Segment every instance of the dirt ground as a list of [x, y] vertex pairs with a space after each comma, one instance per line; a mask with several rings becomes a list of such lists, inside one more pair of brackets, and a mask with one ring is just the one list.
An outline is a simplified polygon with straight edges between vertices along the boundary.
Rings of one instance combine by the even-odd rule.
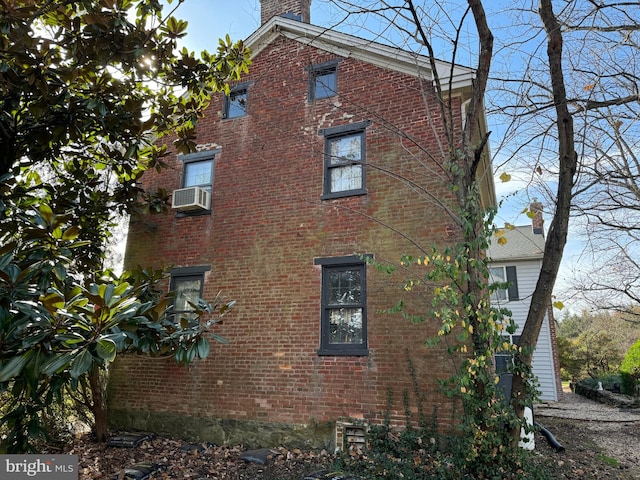
[[534, 408], [535, 421], [551, 432], [555, 438], [565, 449], [557, 453], [540, 433], [536, 433], [536, 452], [544, 461], [552, 466], [558, 479], [640, 479], [640, 413], [638, 409], [619, 408], [605, 405], [569, 392], [564, 392], [562, 400], [557, 403]]
[[551, 448], [542, 434], [536, 433], [536, 453], [546, 463], [552, 466], [556, 479], [578, 479], [585, 480], [618, 479], [623, 480], [640, 479], [640, 422], [601, 422], [556, 418], [538, 419], [549, 430], [565, 449], [562, 453]]
[[[162, 437], [149, 438], [134, 448], [119, 448], [96, 444], [86, 436], [77, 439], [65, 452], [78, 454], [80, 466], [79, 480], [124, 479], [125, 468], [143, 463], [164, 465], [149, 477], [153, 479], [283, 480], [302, 480], [304, 476], [320, 470], [329, 463], [330, 457], [326, 452], [308, 452], [275, 448], [266, 452], [268, 457], [264, 464], [248, 462], [241, 458], [242, 447], [220, 447], [204, 444], [189, 444], [181, 440]], [[554, 473], [554, 478], [590, 480], [615, 479], [623, 480], [640, 479], [640, 412], [605, 406], [570, 393], [560, 403], [534, 408], [535, 421], [550, 431], [565, 450], [560, 452], [552, 448], [542, 433], [536, 432], [534, 454], [537, 463], [549, 465]]]

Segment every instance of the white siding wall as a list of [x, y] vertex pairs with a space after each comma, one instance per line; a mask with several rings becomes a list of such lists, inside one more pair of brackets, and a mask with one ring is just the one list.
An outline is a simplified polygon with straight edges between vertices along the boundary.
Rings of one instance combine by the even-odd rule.
[[[514, 321], [518, 325], [517, 336], [521, 332], [527, 316], [531, 299], [539, 274], [541, 266], [541, 260], [534, 260], [530, 261], [510, 261], [492, 262], [490, 266], [516, 266], [516, 272], [518, 284], [519, 300], [506, 302], [500, 305], [511, 310]], [[558, 401], [558, 394], [554, 377], [554, 368], [548, 316], [546, 314], [538, 339], [532, 362], [533, 372], [538, 380], [541, 400]]]

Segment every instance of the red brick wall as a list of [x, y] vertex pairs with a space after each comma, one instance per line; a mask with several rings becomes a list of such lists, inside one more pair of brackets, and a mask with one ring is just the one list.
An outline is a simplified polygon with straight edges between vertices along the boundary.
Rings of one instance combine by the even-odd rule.
[[[441, 156], [435, 132], [443, 132], [436, 103], [430, 102], [426, 108], [418, 79], [345, 58], [338, 65], [338, 96], [307, 103], [308, 75], [305, 67], [338, 57], [280, 38], [256, 57], [245, 80], [250, 82], [247, 117], [221, 121], [221, 97], [213, 100], [206, 118], [199, 122], [197, 144], [221, 149], [216, 158], [211, 215], [178, 218], [174, 215], [143, 217], [131, 223], [126, 260], [127, 265], [212, 266], [206, 274], [204, 298], [213, 298], [219, 290], [238, 303], [216, 332], [230, 341], [229, 345], [213, 344], [210, 357], [186, 370], [167, 362], [132, 356], [116, 363], [110, 389], [110, 403], [119, 409], [289, 423], [332, 421], [345, 416], [380, 421], [384, 416], [390, 389], [396, 401], [393, 417], [403, 418], [402, 391], [413, 391], [407, 364], [407, 350], [416, 367], [421, 389], [427, 393], [426, 413], [438, 404], [440, 421], [447, 422], [452, 406], [438, 394], [437, 379], [451, 375], [451, 360], [442, 350], [422, 346], [437, 328], [433, 321], [415, 325], [397, 315], [381, 314], [379, 310], [393, 306], [400, 297], [399, 277], [387, 276], [367, 266], [369, 357], [319, 356], [321, 267], [314, 265], [314, 258], [372, 252], [377, 260], [397, 262], [401, 253], [419, 253], [398, 231], [425, 246], [452, 241], [445, 231], [453, 224], [437, 204], [383, 171], [399, 172], [426, 188], [430, 196], [446, 201], [451, 198], [439, 164]], [[373, 121], [366, 131], [367, 195], [322, 201], [324, 139], [318, 130], [368, 120]], [[145, 187], [180, 188], [181, 163], [174, 154], [169, 156], [171, 167], [160, 175], [150, 172], [145, 177]]]

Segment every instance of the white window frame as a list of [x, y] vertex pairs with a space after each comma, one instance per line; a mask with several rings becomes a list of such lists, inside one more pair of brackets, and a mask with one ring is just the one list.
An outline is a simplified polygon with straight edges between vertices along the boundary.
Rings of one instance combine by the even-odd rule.
[[[501, 265], [497, 266], [489, 266], [489, 280], [491, 284], [498, 283], [508, 283], [508, 288], [500, 288], [492, 292], [490, 298], [491, 302], [499, 304], [500, 303], [519, 300], [517, 274], [518, 270], [516, 266], [506, 265]], [[501, 270], [502, 274], [499, 279], [495, 274], [497, 270]]]

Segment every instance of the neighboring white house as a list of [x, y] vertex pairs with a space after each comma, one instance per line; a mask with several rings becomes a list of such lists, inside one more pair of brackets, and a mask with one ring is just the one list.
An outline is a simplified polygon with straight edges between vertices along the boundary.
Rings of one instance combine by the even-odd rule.
[[[509, 289], [495, 291], [491, 298], [492, 303], [509, 309], [518, 328], [509, 340], [517, 344], [526, 319], [534, 289], [541, 269], [545, 242], [542, 215], [542, 205], [536, 202], [531, 205], [531, 211], [537, 212], [531, 224], [503, 230], [506, 243], [500, 244], [494, 241], [487, 252], [490, 262], [490, 271], [493, 282], [509, 282]], [[532, 362], [533, 372], [539, 382], [540, 400], [557, 401], [562, 392], [557, 348], [555, 322], [549, 305], [538, 339]], [[509, 356], [496, 355], [496, 367], [499, 372], [504, 371]]]

